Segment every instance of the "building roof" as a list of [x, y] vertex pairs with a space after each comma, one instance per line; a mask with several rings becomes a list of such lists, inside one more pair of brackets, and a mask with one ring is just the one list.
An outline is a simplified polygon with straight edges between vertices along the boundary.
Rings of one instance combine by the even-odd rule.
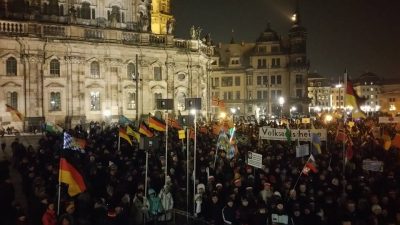
[[270, 42], [279, 41], [280, 39], [276, 31], [272, 30], [269, 22], [268, 21], [266, 29], [263, 31], [257, 39], [256, 41], [257, 43], [264, 42]]
[[227, 44], [219, 44], [215, 49], [215, 54], [220, 57], [220, 66], [228, 66], [231, 58], [240, 58], [240, 62], [242, 67], [247, 68], [249, 65], [250, 54], [252, 51], [255, 45], [255, 43], [237, 43], [229, 44], [231, 43]]
[[380, 84], [382, 80], [379, 76], [371, 72], [367, 72], [363, 74], [362, 74], [357, 78], [354, 81], [354, 85], [361, 85]]

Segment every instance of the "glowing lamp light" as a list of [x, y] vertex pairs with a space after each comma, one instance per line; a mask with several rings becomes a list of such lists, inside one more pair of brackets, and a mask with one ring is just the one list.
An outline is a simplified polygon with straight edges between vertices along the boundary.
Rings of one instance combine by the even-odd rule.
[[279, 97], [278, 101], [280, 105], [283, 105], [285, 101], [284, 97]]
[[235, 109], [237, 108], [231, 108], [230, 110], [232, 114], [235, 114], [237, 110]]
[[190, 112], [193, 116], [194, 115], [196, 114], [196, 110], [195, 109], [191, 109]]
[[329, 114], [325, 116], [325, 120], [327, 123], [331, 122], [333, 118], [332, 115]]
[[109, 110], [105, 110], [103, 113], [104, 116], [106, 117], [110, 117], [111, 115], [111, 111]]
[[225, 112], [221, 112], [219, 116], [220, 118], [224, 119], [226, 117], [226, 113]]
[[297, 21], [297, 14], [293, 14], [291, 18], [291, 19], [293, 22]]

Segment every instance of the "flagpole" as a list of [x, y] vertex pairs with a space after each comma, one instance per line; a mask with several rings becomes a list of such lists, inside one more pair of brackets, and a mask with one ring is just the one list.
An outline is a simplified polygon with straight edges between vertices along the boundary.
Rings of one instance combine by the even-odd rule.
[[[187, 172], [187, 188], [186, 186], [187, 194], [187, 200], [186, 198], [187, 204], [186, 206], [187, 210], [187, 219], [188, 221], [189, 211], [189, 179], [190, 175], [189, 170], [189, 162], [190, 154], [189, 150], [190, 144], [190, 129], [186, 128], [186, 130], [187, 136], [186, 134], [187, 146], [186, 150], [187, 160], [186, 159], [187, 164], [186, 166]], [[194, 197], [194, 194], [193, 195]]]
[[61, 215], [60, 214], [60, 204], [61, 196], [60, 198], [61, 192], [61, 175], [62, 173], [60, 172], [61, 170], [61, 162], [60, 164], [61, 157], [59, 161], [59, 173], [58, 186], [58, 190], [57, 205], [57, 216]]
[[[144, 205], [147, 204], [147, 192], [148, 180], [147, 182], [148, 178], [148, 150], [144, 150], [146, 151], [145, 168], [145, 186], [143, 203]], [[146, 224], [146, 216], [144, 216], [144, 224]]]
[[299, 175], [292, 190], [295, 190], [296, 187], [302, 174], [304, 170], [304, 169], [311, 158], [311, 153], [310, 155], [303, 167], [302, 170], [301, 170]]
[[167, 185], [168, 166], [168, 112], [167, 110], [165, 114], [166, 116], [166, 120], [165, 118], [166, 124], [165, 141], [165, 185]]
[[120, 135], [118, 133], [118, 151], [120, 151]]
[[[196, 186], [196, 156], [197, 144], [196, 146], [197, 138], [197, 124], [196, 126], [197, 113], [195, 109], [194, 120], [194, 160], [193, 177], [193, 197], [195, 196]], [[193, 214], [195, 213], [196, 205], [195, 201], [194, 200], [193, 209]]]
[[[346, 102], [347, 84], [347, 70], [346, 68], [344, 75], [344, 93], [343, 104], [344, 109], [343, 122], [343, 131], [345, 134], [346, 136], [346, 125], [347, 117], [346, 106]], [[343, 173], [343, 177], [345, 177], [346, 158], [345, 153], [345, 145], [346, 141], [344, 137], [342, 144], [342, 148], [343, 164], [343, 169], [342, 167]]]

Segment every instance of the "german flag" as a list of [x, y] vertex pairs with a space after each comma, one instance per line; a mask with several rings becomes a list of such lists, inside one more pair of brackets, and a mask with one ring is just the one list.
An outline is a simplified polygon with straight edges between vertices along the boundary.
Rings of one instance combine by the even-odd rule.
[[166, 122], [168, 122], [168, 126], [172, 127], [176, 129], [181, 130], [182, 128], [178, 122], [179, 121], [177, 121], [173, 118], [168, 117], [168, 121]]
[[147, 125], [142, 122], [139, 127], [139, 133], [140, 133], [146, 136], [147, 137], [153, 137], [154, 135], [147, 126]]
[[149, 127], [154, 129], [158, 131], [165, 131], [166, 129], [166, 124], [154, 117], [150, 117], [149, 120]]
[[69, 162], [66, 158], [62, 157], [60, 158], [59, 177], [59, 182], [64, 183], [68, 185], [68, 193], [70, 196], [74, 196], [85, 191], [86, 190], [86, 186], [83, 177], [71, 162]]
[[366, 100], [364, 99], [359, 97], [355, 91], [352, 82], [349, 80], [347, 80], [347, 83], [345, 95], [345, 100], [346, 106], [351, 106], [353, 109], [353, 118], [366, 118], [365, 114], [360, 110], [360, 105]]
[[131, 145], [132, 145], [132, 142], [125, 129], [121, 128], [119, 130], [119, 138], [123, 138], [124, 139]]
[[5, 105], [6, 107], [6, 112], [9, 112], [11, 115], [14, 121], [22, 121], [24, 120], [24, 116], [19, 111], [13, 107], [7, 104]]

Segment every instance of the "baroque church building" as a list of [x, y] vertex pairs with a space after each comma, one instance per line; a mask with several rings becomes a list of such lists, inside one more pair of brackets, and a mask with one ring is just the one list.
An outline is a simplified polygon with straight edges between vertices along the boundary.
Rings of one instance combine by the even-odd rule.
[[[171, 13], [170, 0], [114, 0], [0, 0], [0, 110], [1, 114], [0, 119], [3, 125], [29, 130], [44, 121], [56, 123], [68, 127], [91, 121], [115, 120], [120, 114], [133, 119], [146, 114], [156, 112], [156, 99], [174, 98], [174, 113], [184, 110], [184, 98], [189, 97], [198, 97], [203, 99], [202, 110], [204, 114], [209, 106], [207, 84], [213, 49], [201, 41], [199, 32], [192, 30], [191, 40], [178, 39], [173, 36], [174, 18]], [[13, 121], [6, 109], [5, 104], [12, 106], [24, 115], [24, 121]]]

